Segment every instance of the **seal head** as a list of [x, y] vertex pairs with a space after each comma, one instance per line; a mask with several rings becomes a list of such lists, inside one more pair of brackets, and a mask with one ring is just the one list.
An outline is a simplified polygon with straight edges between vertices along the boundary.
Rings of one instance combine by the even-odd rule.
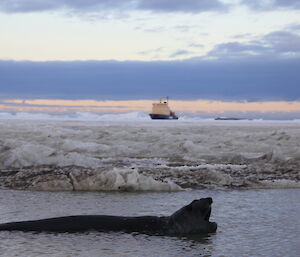
[[170, 216], [169, 221], [170, 233], [175, 234], [201, 234], [214, 233], [217, 228], [217, 223], [209, 221], [211, 213], [211, 205], [213, 201], [211, 197], [206, 198], [200, 198], [202, 199], [192, 201], [190, 204], [183, 207]]

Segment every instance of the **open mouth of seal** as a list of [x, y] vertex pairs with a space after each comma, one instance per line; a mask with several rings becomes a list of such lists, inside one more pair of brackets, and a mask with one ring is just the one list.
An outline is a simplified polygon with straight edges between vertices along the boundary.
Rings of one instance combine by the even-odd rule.
[[207, 206], [207, 208], [204, 214], [204, 220], [209, 222], [210, 217], [211, 213], [211, 205], [213, 202], [212, 198], [210, 197], [205, 199], [208, 201]]
[[206, 212], [204, 216], [204, 220], [209, 222], [210, 217], [211, 213], [211, 205], [209, 205], [208, 210], [207, 208]]

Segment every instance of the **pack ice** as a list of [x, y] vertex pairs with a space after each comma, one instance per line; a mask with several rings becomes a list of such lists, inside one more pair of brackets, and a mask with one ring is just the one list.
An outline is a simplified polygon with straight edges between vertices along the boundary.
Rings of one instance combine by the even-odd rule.
[[52, 191], [63, 190], [86, 190], [90, 191], [107, 190], [162, 191], [174, 191], [186, 188], [287, 188], [300, 186], [300, 122], [250, 121], [157, 121], [153, 122], [139, 121], [82, 121], [28, 120], [9, 120], [1, 119], [0, 124], [0, 188], [7, 188]]

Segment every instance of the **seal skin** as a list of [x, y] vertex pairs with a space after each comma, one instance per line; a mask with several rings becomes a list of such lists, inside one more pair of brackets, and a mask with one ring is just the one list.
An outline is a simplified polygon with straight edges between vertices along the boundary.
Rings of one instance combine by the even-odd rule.
[[145, 216], [131, 217], [119, 216], [97, 215], [90, 215], [68, 216], [37, 220], [5, 223], [0, 225], [0, 230], [6, 230], [11, 231], [15, 230], [20, 231], [51, 232], [82, 232], [92, 230], [103, 232], [116, 231], [120, 231], [129, 233], [134, 232], [149, 234], [164, 235], [193, 234], [203, 234], [214, 233], [217, 228], [217, 223], [209, 221], [211, 211], [212, 197], [196, 200], [183, 207], [170, 216], [163, 216], [159, 217], [155, 216]]

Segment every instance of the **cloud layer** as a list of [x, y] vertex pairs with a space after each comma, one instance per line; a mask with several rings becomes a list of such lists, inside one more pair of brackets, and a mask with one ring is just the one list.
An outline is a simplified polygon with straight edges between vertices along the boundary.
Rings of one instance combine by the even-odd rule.
[[111, 99], [158, 99], [163, 96], [169, 96], [174, 99], [210, 99], [242, 101], [261, 101], [280, 100], [287, 101], [300, 100], [300, 75], [299, 71], [300, 63], [300, 58], [268, 58], [248, 57], [235, 59], [211, 60], [192, 59], [183, 61], [167, 61], [139, 62], [135, 61], [119, 62], [115, 61], [57, 62], [24, 62], [0, 61], [0, 79], [1, 91], [0, 98], [46, 98], [79, 99], [96, 99], [100, 100]]
[[64, 9], [69, 9], [81, 12], [92, 11], [99, 11], [115, 9], [122, 10], [126, 9], [133, 10], [142, 10], [158, 12], [188, 12], [193, 13], [209, 11], [217, 11], [226, 9], [226, 5], [218, 0], [184, 0], [186, 1], [178, 0], [45, 0], [41, 1], [37, 0], [2, 0], [0, 3], [0, 10], [10, 13], [17, 12], [33, 12]]
[[138, 5], [138, 9], [142, 9], [154, 11], [167, 12], [199, 12], [215, 10], [222, 10], [226, 9], [226, 8], [225, 4], [224, 4], [218, 0], [183, 0], [185, 1], [179, 0], [171, 0], [173, 1], [167, 0], [140, 0]]
[[175, 12], [198, 13], [210, 11], [225, 11], [234, 6], [243, 5], [255, 10], [289, 9], [300, 9], [300, 2], [297, 0], [240, 0], [237, 4], [234, 0], [232, 4], [226, 3], [221, 0], [143, 0], [1, 0], [0, 5], [0, 11], [9, 13], [20, 12], [34, 12], [54, 10], [62, 10], [66, 9], [78, 12], [102, 12], [108, 10], [143, 10], [155, 12]]
[[228, 42], [216, 45], [212, 51], [207, 55], [214, 56], [220, 58], [228, 57], [229, 58], [235, 57], [256, 56], [273, 56], [300, 57], [300, 35], [292, 32], [286, 31], [276, 31], [269, 33], [256, 40], [253, 40], [243, 43], [235, 41], [231, 42]]
[[250, 7], [250, 8], [260, 10], [268, 10], [281, 8], [288, 9], [300, 9], [300, 4], [299, 0], [242, 0], [241, 4], [243, 4]]

